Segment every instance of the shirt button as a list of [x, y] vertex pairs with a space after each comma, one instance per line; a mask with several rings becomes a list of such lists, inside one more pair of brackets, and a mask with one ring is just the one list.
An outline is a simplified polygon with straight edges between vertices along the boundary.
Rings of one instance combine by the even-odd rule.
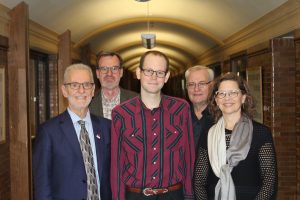
[[153, 120], [154, 121], [156, 121], [155, 117]]
[[132, 134], [131, 137], [134, 137], [134, 134]]
[[156, 163], [157, 162], [153, 162], [154, 166]]
[[152, 179], [155, 179], [157, 177], [152, 177]]
[[177, 133], [177, 131], [174, 131], [174, 133]]
[[156, 136], [156, 133], [154, 133], [154, 136]]
[[156, 150], [155, 146], [153, 149], [154, 150]]

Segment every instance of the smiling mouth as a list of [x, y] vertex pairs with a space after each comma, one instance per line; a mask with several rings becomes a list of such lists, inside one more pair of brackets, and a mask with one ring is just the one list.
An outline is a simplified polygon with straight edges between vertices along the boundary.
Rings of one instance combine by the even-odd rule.
[[156, 82], [151, 82], [147, 84], [151, 85], [158, 85], [158, 83]]
[[106, 76], [104, 79], [114, 80], [114, 77], [110, 76]]
[[88, 97], [86, 96], [76, 96], [76, 99], [83, 100], [84, 100]]
[[225, 107], [229, 107], [233, 105], [233, 103], [227, 103], [223, 104]]

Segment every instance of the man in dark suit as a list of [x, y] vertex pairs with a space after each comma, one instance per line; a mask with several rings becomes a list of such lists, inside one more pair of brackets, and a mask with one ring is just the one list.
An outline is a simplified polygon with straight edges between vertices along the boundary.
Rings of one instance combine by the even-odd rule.
[[35, 200], [52, 200], [56, 199], [73, 200], [79, 199], [98, 200], [111, 200], [110, 177], [110, 130], [111, 122], [106, 119], [97, 117], [89, 113], [88, 106], [94, 93], [95, 88], [91, 68], [82, 64], [74, 64], [67, 68], [64, 75], [64, 83], [61, 87], [63, 95], [68, 99], [68, 107], [66, 111], [41, 125], [33, 147], [33, 172]]
[[97, 77], [101, 85], [101, 89], [96, 93], [94, 98], [93, 98], [89, 107], [92, 114], [98, 116], [102, 116], [108, 119], [111, 119], [111, 112], [114, 107], [119, 104], [138, 95], [137, 93], [132, 91], [121, 88], [119, 85], [120, 80], [123, 75], [123, 70], [122, 66], [123, 62], [121, 56], [114, 52], [100, 52], [97, 57], [97, 62], [98, 66], [96, 72]]

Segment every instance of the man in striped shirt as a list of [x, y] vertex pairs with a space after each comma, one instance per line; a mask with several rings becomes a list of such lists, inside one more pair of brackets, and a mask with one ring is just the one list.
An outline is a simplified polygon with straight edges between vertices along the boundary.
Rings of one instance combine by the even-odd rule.
[[177, 199], [193, 199], [192, 183], [194, 160], [195, 154], [192, 128], [190, 112], [190, 108], [188, 104], [185, 100], [161, 94], [161, 89], [168, 79], [170, 75], [168, 58], [162, 52], [156, 51], [148, 51], [140, 58], [140, 65], [136, 72], [137, 77], [140, 81], [141, 85], [141, 93], [140, 95], [117, 106], [112, 110], [111, 161], [111, 184], [113, 200], [125, 200], [161, 199], [166, 200]]

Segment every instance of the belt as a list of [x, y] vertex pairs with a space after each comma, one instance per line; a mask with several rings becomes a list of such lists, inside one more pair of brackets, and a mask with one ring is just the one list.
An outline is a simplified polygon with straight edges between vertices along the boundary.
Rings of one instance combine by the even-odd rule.
[[165, 193], [178, 190], [182, 188], [182, 183], [178, 183], [176, 184], [168, 187], [162, 188], [143, 188], [145, 189], [137, 188], [132, 188], [128, 186], [126, 186], [126, 191], [137, 193], [142, 193], [146, 196], [156, 195]]

